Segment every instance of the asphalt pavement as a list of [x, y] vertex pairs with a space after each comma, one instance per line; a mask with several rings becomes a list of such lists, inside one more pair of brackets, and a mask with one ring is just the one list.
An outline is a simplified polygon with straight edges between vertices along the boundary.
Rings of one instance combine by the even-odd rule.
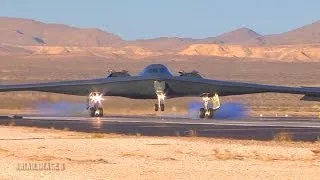
[[156, 136], [188, 136], [211, 137], [241, 139], [264, 140], [271, 140], [281, 133], [287, 133], [296, 141], [316, 141], [320, 139], [320, 119], [309, 117], [253, 117], [242, 119], [194, 119], [186, 117], [151, 116], [113, 116], [96, 118], [82, 117], [68, 117], [62, 116], [58, 117], [42, 116], [29, 116], [28, 115], [21, 117], [12, 117], [0, 116], [0, 124], [4, 125], [13, 124], [17, 126], [24, 126], [45, 128], [66, 129], [74, 131], [108, 133], [115, 133], [133, 135]]

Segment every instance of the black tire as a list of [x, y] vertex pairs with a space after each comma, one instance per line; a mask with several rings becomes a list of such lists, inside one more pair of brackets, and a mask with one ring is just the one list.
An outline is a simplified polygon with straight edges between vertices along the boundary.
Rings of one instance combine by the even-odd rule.
[[92, 107], [89, 109], [90, 118], [91, 117], [95, 117], [95, 113], [96, 109]]
[[204, 108], [200, 108], [199, 118], [200, 117], [201, 118], [205, 118], [205, 109]]
[[155, 104], [154, 108], [156, 112], [157, 111], [159, 110], [158, 104]]
[[103, 117], [103, 108], [98, 108], [99, 112], [100, 113], [96, 116], [100, 117]]
[[160, 107], [161, 111], [164, 111], [164, 104], [160, 104]]
[[213, 108], [210, 108], [208, 109], [209, 113], [208, 118], [212, 119], [214, 114], [214, 112]]

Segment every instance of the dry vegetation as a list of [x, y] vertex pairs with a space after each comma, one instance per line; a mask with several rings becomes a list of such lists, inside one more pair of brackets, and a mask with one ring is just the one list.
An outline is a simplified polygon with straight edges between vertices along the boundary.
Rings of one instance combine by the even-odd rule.
[[292, 141], [292, 134], [291, 134], [288, 132], [282, 132], [275, 134], [274, 139], [276, 141], [288, 141], [288, 142]]
[[91, 136], [91, 138], [104, 138], [104, 134], [102, 133], [93, 133]]

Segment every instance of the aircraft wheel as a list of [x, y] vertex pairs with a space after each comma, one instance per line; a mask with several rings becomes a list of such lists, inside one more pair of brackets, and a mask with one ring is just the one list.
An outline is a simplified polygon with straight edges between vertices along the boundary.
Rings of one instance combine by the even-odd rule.
[[200, 108], [200, 112], [199, 117], [201, 118], [205, 118], [205, 109], [204, 108]]
[[210, 108], [208, 109], [209, 113], [208, 118], [213, 118], [214, 111], [213, 108]]
[[158, 104], [155, 104], [154, 108], [156, 112], [157, 111], [159, 110]]
[[164, 104], [160, 104], [160, 107], [161, 111], [164, 111]]
[[96, 109], [92, 107], [89, 109], [90, 118], [91, 117], [95, 117], [95, 113]]
[[99, 114], [96, 116], [100, 117], [103, 117], [103, 108], [98, 108]]

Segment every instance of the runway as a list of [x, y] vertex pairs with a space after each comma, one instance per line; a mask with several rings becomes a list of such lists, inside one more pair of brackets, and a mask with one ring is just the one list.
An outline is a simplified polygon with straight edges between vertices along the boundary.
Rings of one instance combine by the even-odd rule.
[[66, 129], [75, 131], [88, 132], [115, 133], [133, 135], [156, 136], [189, 136], [212, 137], [242, 139], [265, 140], [272, 140], [278, 134], [282, 132], [286, 132], [292, 135], [292, 139], [296, 141], [317, 141], [320, 137], [320, 119], [315, 118], [271, 117], [263, 117], [265, 118], [255, 117], [247, 118], [243, 120], [209, 119], [192, 119], [184, 117], [150, 116], [133, 116], [127, 117], [117, 116], [96, 118], [80, 117], [68, 117], [30, 116], [27, 115], [22, 118], [12, 118], [4, 117], [0, 118], [0, 124], [4, 125], [13, 123], [17, 126], [23, 126], [47, 128]]

